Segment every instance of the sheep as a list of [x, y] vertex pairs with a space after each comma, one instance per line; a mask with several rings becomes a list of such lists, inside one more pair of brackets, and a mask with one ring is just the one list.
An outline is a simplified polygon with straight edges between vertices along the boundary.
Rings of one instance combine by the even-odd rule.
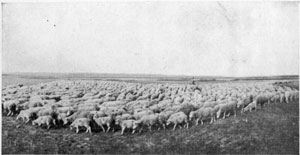
[[68, 118], [68, 114], [64, 113], [59, 113], [57, 117], [58, 122], [59, 121], [63, 121], [67, 116]]
[[25, 103], [25, 107], [28, 108], [41, 107], [45, 105], [43, 104], [42, 100], [37, 100], [39, 101], [30, 101]]
[[133, 119], [134, 118], [133, 115], [129, 114], [124, 114], [120, 115], [117, 115], [115, 118], [116, 123], [117, 121], [122, 120]]
[[126, 104], [128, 102], [124, 101], [107, 101], [109, 102], [105, 102], [100, 105], [104, 106], [109, 107], [114, 107]]
[[205, 108], [201, 108], [195, 111], [192, 111], [189, 116], [190, 121], [195, 118], [196, 118], [196, 125], [198, 125], [199, 121], [200, 119], [201, 121], [201, 125], [203, 125], [203, 119], [208, 118], [206, 117], [210, 117], [211, 119], [210, 124], [214, 122], [215, 118], [215, 110], [213, 108], [209, 107]]
[[96, 106], [79, 106], [74, 109], [78, 112], [87, 111], [97, 111], [100, 109]]
[[245, 112], [248, 111], [252, 112], [252, 109], [255, 109], [256, 112], [257, 107], [257, 103], [258, 102], [254, 101], [252, 102], [246, 107], [245, 107], [243, 111]]
[[[230, 101], [229, 103], [221, 104], [217, 105], [215, 108], [216, 111], [217, 109], [216, 117], [217, 115], [217, 119], [220, 118], [221, 114], [223, 114], [223, 119], [225, 119], [226, 115], [226, 113], [230, 111], [231, 110], [233, 110], [234, 114], [234, 117], [236, 117], [236, 112], [237, 102], [235, 101]], [[230, 113], [226, 116], [228, 117], [230, 114]]]
[[258, 96], [253, 100], [256, 101], [257, 105], [260, 105], [262, 109], [264, 104], [269, 102], [269, 101], [267, 97], [263, 95], [260, 95]]
[[153, 100], [157, 99], [159, 97], [160, 93], [156, 93], [151, 95], [150, 99]]
[[92, 117], [101, 117], [108, 116], [104, 113], [106, 112], [100, 111], [90, 111], [88, 112], [94, 116]]
[[142, 130], [143, 129], [143, 125], [147, 126], [150, 132], [152, 132], [152, 127], [153, 125], [157, 125], [158, 123], [158, 119], [159, 115], [157, 114], [149, 114], [151, 115], [146, 115], [142, 117], [134, 123], [135, 128], [139, 126], [141, 126], [141, 128], [139, 132], [140, 134]]
[[180, 112], [180, 111], [184, 113], [185, 113], [185, 115], [189, 116], [189, 113], [192, 111], [196, 110], [196, 107], [191, 104], [182, 104], [178, 110], [174, 112]]
[[151, 98], [151, 95], [149, 94], [143, 96], [139, 96], [136, 100], [146, 100]]
[[[167, 121], [170, 116], [170, 115], [174, 113], [173, 111], [164, 111], [160, 113], [159, 112], [158, 118], [159, 124], [163, 126], [164, 130], [166, 129], [166, 125]], [[160, 130], [160, 127], [157, 129]]]
[[[233, 111], [234, 117], [236, 117], [237, 102], [236, 100], [230, 100], [230, 102], [229, 100], [227, 104], [228, 106], [228, 112]], [[229, 112], [227, 117], [231, 115], [230, 114]]]
[[[94, 116], [93, 118], [96, 123], [102, 128], [103, 132], [108, 132], [109, 132], [109, 131], [114, 120], [113, 116], [111, 115], [104, 117], [100, 117], [98, 118]], [[107, 125], [107, 130], [105, 131], [104, 127], [103, 126], [103, 125]]]
[[159, 94], [158, 99], [157, 97], [157, 101], [161, 101], [165, 98], [165, 94]]
[[4, 102], [2, 105], [3, 112], [4, 111], [8, 111], [7, 114], [7, 116], [14, 115], [16, 112], [17, 111], [16, 108], [19, 103], [17, 100], [11, 100]]
[[46, 124], [47, 125], [47, 129], [50, 129], [51, 125], [52, 122], [54, 126], [55, 124], [56, 126], [55, 119], [53, 119], [51, 115], [44, 115], [46, 116], [41, 116], [37, 118], [38, 119], [32, 121], [32, 125], [36, 125], [41, 126], [42, 124]]
[[119, 107], [115, 107], [115, 108], [111, 113], [111, 114], [116, 115], [121, 115], [126, 113], [127, 109], [123, 107], [124, 108]]
[[143, 111], [135, 113], [134, 113], [133, 117], [137, 120], [138, 120], [145, 115], [153, 114], [153, 111], [152, 111], [148, 109], [148, 110]]
[[76, 118], [72, 124], [70, 126], [71, 131], [73, 128], [76, 128], [76, 132], [78, 135], [79, 131], [79, 127], [83, 126], [84, 127], [86, 128], [86, 133], [90, 133], [90, 134], [92, 133], [90, 123], [91, 125], [91, 120], [88, 118]]
[[75, 119], [80, 118], [87, 118], [92, 119], [92, 115], [91, 113], [86, 111], [81, 111], [83, 112], [77, 112], [73, 114], [70, 116], [64, 118], [63, 121], [63, 125], [65, 125], [69, 123], [74, 121]]
[[22, 104], [29, 101], [29, 98], [25, 97], [21, 98], [18, 99], [20, 105], [21, 104]]
[[69, 114], [75, 111], [72, 107], [59, 107], [58, 109], [57, 107], [57, 112], [60, 113], [64, 113]]
[[289, 103], [290, 102], [290, 98], [291, 94], [290, 91], [285, 91], [285, 99], [286, 103]]
[[38, 111], [37, 115], [38, 117], [42, 116], [51, 115], [54, 111], [53, 107], [50, 107], [46, 108], [42, 108], [42, 109]]
[[175, 111], [173, 112], [177, 111], [176, 112], [180, 111], [181, 105], [175, 105], [165, 108], [165, 111]]
[[285, 99], [285, 95], [286, 94], [282, 93], [280, 95], [280, 103], [283, 103]]
[[270, 99], [270, 101], [276, 103], [280, 102], [280, 95], [276, 94], [277, 95], [273, 95]]
[[20, 117], [24, 122], [25, 120], [25, 124], [29, 122], [29, 121], [35, 119], [33, 118], [37, 117], [37, 112], [42, 108], [40, 107], [35, 107], [37, 108], [32, 108], [24, 110], [21, 110], [19, 114], [16, 118], [16, 120], [19, 120]]
[[177, 124], [186, 123], [186, 125], [185, 125], [188, 130], [189, 123], [188, 122], [187, 115], [185, 113], [181, 112], [177, 112], [177, 113], [172, 114], [167, 121], [166, 125], [168, 126], [169, 125], [172, 123], [174, 124], [173, 131], [174, 131], [177, 125]]
[[157, 104], [151, 106], [148, 108], [154, 112], [154, 113], [158, 113], [161, 112], [161, 107]]
[[238, 100], [237, 107], [237, 108], [241, 108], [241, 114], [243, 112], [243, 108], [244, 108], [253, 101], [251, 99], [250, 97], [247, 97], [243, 99], [239, 101]]
[[133, 129], [132, 134], [136, 133], [135, 132], [136, 126], [134, 126], [134, 124], [135, 120], [131, 119], [127, 120], [120, 120], [116, 121], [116, 125], [120, 125], [121, 127], [121, 135], [123, 135], [125, 130], [125, 129], [130, 128], [128, 129]]
[[206, 101], [205, 103], [204, 101], [203, 107], [205, 108], [209, 107], [214, 108], [218, 103], [215, 101]]

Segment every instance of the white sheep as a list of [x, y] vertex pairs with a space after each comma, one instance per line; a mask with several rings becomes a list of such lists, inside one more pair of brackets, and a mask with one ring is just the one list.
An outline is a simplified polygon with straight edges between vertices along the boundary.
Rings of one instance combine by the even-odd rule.
[[167, 126], [171, 124], [172, 122], [174, 125], [173, 130], [175, 130], [176, 126], [179, 124], [185, 123], [185, 127], [188, 129], [189, 124], [188, 122], [187, 115], [185, 113], [181, 112], [177, 112], [177, 113], [172, 114], [167, 121], [167, 125], [166, 123]]

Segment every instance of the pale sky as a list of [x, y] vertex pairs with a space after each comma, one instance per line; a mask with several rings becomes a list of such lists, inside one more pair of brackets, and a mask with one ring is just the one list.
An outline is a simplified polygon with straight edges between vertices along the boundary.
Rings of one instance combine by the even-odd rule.
[[193, 75], [248, 76], [279, 75], [299, 74], [299, 7], [298, 2], [169, 2], [83, 2], [79, 3], [10, 3], [2, 5], [2, 35], [2, 69], [3, 73], [12, 72], [84, 72], [107, 73], [134, 73], [180, 75]]

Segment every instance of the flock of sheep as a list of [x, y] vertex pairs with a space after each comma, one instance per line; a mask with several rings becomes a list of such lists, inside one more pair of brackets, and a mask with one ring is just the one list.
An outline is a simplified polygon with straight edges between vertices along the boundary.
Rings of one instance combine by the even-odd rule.
[[31, 121], [32, 125], [47, 126], [48, 129], [54, 126], [59, 127], [64, 126], [68, 126], [72, 129], [76, 128], [76, 133], [83, 128], [90, 133], [94, 130], [98, 129], [104, 132], [115, 131], [121, 130], [121, 134], [130, 129], [134, 134], [137, 129], [140, 133], [146, 126], [151, 132], [153, 128], [159, 129], [164, 128], [173, 124], [173, 131], [178, 126], [181, 128], [189, 128], [189, 124], [193, 124], [198, 125], [199, 121], [203, 124], [206, 120], [213, 124], [217, 119], [235, 116], [238, 110], [242, 113], [255, 111], [258, 107], [262, 108], [265, 104], [286, 103], [299, 99], [299, 91], [289, 87], [276, 85], [271, 82], [235, 82], [193, 85], [173, 84], [147, 84], [116, 82], [78, 80], [74, 81], [62, 80], [30, 86], [16, 85], [8, 86], [2, 89], [2, 111], [8, 116], [12, 116], [17, 115], [16, 120], [22, 120], [26, 123]]

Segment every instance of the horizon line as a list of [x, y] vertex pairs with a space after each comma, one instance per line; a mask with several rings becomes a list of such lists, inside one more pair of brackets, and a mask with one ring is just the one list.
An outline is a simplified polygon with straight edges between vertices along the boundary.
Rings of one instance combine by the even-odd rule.
[[2, 72], [2, 76], [4, 74], [27, 74], [31, 73], [36, 74], [96, 74], [113, 75], [138, 75], [155, 76], [167, 76], [172, 77], [176, 76], [189, 77], [213, 77], [230, 78], [234, 78], [257, 77], [272, 77], [289, 76], [298, 76], [299, 78], [299, 73], [298, 75], [296, 74], [278, 75], [260, 75], [242, 76], [232, 76], [214, 75], [184, 75], [166, 74], [162, 74], [144, 73], [107, 73], [89, 72]]

